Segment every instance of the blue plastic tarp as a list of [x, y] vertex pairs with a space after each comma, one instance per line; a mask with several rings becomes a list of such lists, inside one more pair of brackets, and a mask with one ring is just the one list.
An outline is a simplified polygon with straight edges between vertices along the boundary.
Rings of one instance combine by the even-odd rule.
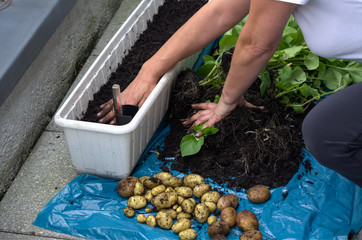
[[[307, 172], [302, 163], [299, 170], [286, 186], [277, 188], [271, 189], [272, 195], [270, 200], [262, 204], [253, 204], [247, 200], [246, 191], [236, 192], [224, 186], [216, 184], [210, 179], [205, 179], [208, 183], [226, 193], [236, 194], [240, 200], [238, 212], [244, 209], [250, 210], [256, 214], [260, 224], [260, 230], [265, 238], [290, 239], [347, 239], [350, 232], [358, 232], [362, 225], [362, 191], [358, 186], [336, 173], [320, 165], [307, 151], [303, 149], [304, 161], [309, 160], [312, 166], [312, 170]], [[92, 175], [80, 175], [71, 182], [54, 197], [41, 211], [33, 224], [40, 227], [76, 236], [92, 239], [155, 239], [159, 240], [178, 239], [178, 235], [174, 234], [171, 230], [164, 230], [158, 227], [150, 227], [145, 224], [138, 224], [135, 217], [129, 218], [124, 215], [123, 210], [127, 204], [127, 199], [120, 196], [117, 191], [118, 180], [100, 178]], [[169, 126], [161, 125], [139, 162], [132, 174], [137, 177], [150, 176], [161, 171], [162, 162], [157, 159], [157, 149], [162, 148], [164, 141], [170, 130]], [[207, 223], [203, 224], [193, 221], [192, 228], [198, 232], [198, 239], [209, 239], [206, 233]], [[235, 226], [226, 239], [238, 239], [242, 232]], [[173, 170], [172, 175], [182, 177], [185, 175]], [[145, 213], [142, 209], [135, 213]]]

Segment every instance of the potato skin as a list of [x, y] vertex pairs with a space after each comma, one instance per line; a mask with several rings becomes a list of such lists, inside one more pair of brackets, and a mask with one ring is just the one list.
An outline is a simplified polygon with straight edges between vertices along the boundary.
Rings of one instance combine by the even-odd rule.
[[145, 223], [147, 218], [146, 217], [144, 214], [139, 214], [137, 217], [137, 222], [140, 223]]
[[147, 216], [146, 220], [146, 224], [152, 227], [155, 227], [156, 225], [156, 218], [152, 215], [148, 215], [150, 216]]
[[134, 195], [134, 189], [135, 185], [138, 180], [138, 178], [137, 177], [129, 176], [120, 181], [117, 185], [117, 189], [119, 194], [123, 197], [128, 198]]
[[200, 203], [195, 206], [194, 213], [195, 217], [198, 222], [202, 223], [206, 222], [209, 216], [209, 210], [205, 203]]
[[191, 188], [182, 186], [180, 187], [178, 187], [176, 191], [176, 192], [178, 195], [179, 196], [186, 198], [190, 198], [192, 196], [193, 192]]
[[249, 230], [245, 232], [239, 237], [239, 240], [260, 240], [264, 239], [262, 237], [262, 233], [260, 231], [256, 230]]
[[163, 192], [154, 197], [151, 201], [151, 204], [156, 208], [160, 210], [160, 209], [169, 208], [173, 206], [177, 201], [177, 193], [173, 192]]
[[214, 202], [216, 204], [220, 198], [220, 196], [219, 192], [215, 191], [210, 191], [206, 193], [201, 197], [201, 202], [206, 202], [206, 201], [210, 202]]
[[143, 182], [143, 184], [146, 188], [151, 189], [159, 185], [161, 185], [162, 181], [160, 179], [152, 177], [148, 177], [150, 178], [146, 178]]
[[174, 188], [182, 186], [183, 182], [181, 178], [173, 176], [169, 178], [162, 181], [162, 184], [166, 186], [166, 187], [170, 187]]
[[179, 233], [184, 230], [191, 228], [191, 224], [192, 224], [190, 219], [184, 218], [182, 218], [180, 219], [172, 225], [172, 230], [173, 232], [178, 234]]
[[225, 236], [221, 234], [216, 234], [218, 235], [214, 235], [209, 239], [212, 240], [227, 240], [226, 236]]
[[135, 184], [134, 189], [134, 195], [143, 195], [144, 193], [144, 188], [143, 184], [139, 181], [138, 180]]
[[163, 192], [165, 192], [166, 188], [164, 185], [159, 185], [151, 189], [151, 192], [153, 196], [155, 196]]
[[269, 187], [264, 185], [256, 185], [248, 189], [247, 196], [247, 197], [250, 202], [257, 203], [261, 203], [265, 202], [270, 199], [271, 195], [271, 193]]
[[209, 212], [211, 213], [215, 211], [216, 209], [216, 204], [214, 202], [210, 202], [206, 201], [207, 202], [204, 202], [207, 207], [209, 208]]
[[201, 176], [197, 174], [189, 174], [185, 176], [183, 180], [185, 186], [190, 187], [192, 189], [197, 185], [204, 184], [205, 182], [204, 178]]
[[192, 217], [191, 214], [183, 212], [177, 214], [177, 218], [178, 220], [183, 218], [187, 218], [190, 219]]
[[133, 208], [129, 207], [125, 207], [124, 210], [124, 214], [128, 217], [133, 217], [135, 214], [135, 212]]
[[231, 228], [235, 226], [236, 222], [236, 218], [237, 214], [236, 210], [232, 207], [227, 207], [222, 209], [220, 216], [221, 221], [227, 222], [230, 228]]
[[132, 196], [128, 199], [127, 203], [128, 207], [132, 207], [134, 209], [139, 209], [145, 207], [147, 205], [147, 201], [145, 197], [141, 196]]
[[237, 196], [233, 194], [228, 194], [223, 196], [218, 200], [217, 205], [217, 209], [221, 211], [223, 208], [228, 207], [233, 207], [235, 209], [237, 208], [239, 204], [239, 200]]
[[152, 177], [160, 179], [162, 181], [163, 181], [173, 176], [172, 175], [172, 174], [168, 172], [161, 172], [156, 174]]
[[157, 225], [163, 229], [167, 230], [171, 229], [173, 222], [173, 221], [172, 217], [168, 214], [163, 212], [159, 212], [156, 216], [156, 221]]
[[211, 237], [218, 234], [225, 235], [229, 234], [230, 230], [230, 229], [229, 225], [225, 222], [219, 221], [215, 221], [217, 222], [214, 222], [210, 225], [209, 226], [207, 230], [207, 234]]
[[259, 223], [254, 213], [248, 210], [242, 210], [237, 214], [236, 221], [237, 226], [243, 231], [245, 232], [249, 230], [258, 230], [259, 228]]
[[203, 183], [205, 184], [200, 184], [195, 186], [193, 190], [193, 195], [198, 198], [200, 198], [207, 192], [211, 191], [211, 186], [209, 184]]
[[179, 235], [179, 239], [182, 240], [191, 240], [196, 239], [197, 235], [197, 232], [193, 229], [190, 228], [180, 232]]
[[215, 223], [217, 221], [217, 217], [214, 215], [210, 215], [207, 220], [207, 222], [210, 226], [214, 221]]

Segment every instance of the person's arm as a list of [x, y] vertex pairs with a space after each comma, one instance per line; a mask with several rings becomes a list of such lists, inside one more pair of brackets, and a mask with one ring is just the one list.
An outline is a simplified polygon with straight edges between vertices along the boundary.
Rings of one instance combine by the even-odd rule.
[[[220, 36], [239, 22], [248, 14], [250, 0], [212, 0], [204, 6], [179, 29], [158, 51], [157, 53], [144, 63], [136, 78], [132, 82], [122, 93], [122, 100], [124, 104], [142, 105], [156, 85], [159, 79], [176, 64], [181, 60], [195, 53]], [[114, 112], [112, 109], [112, 99], [101, 107], [101, 111], [97, 115], [99, 122], [109, 122], [114, 123]]]
[[196, 109], [202, 109], [185, 122], [185, 124], [193, 123], [197, 125], [206, 122], [205, 126], [212, 126], [230, 113], [237, 106], [246, 104], [243, 95], [256, 79], [276, 50], [280, 42], [284, 28], [288, 20], [296, 5], [288, 3], [271, 0], [251, 0], [250, 12], [246, 23], [242, 30], [236, 45], [233, 56], [230, 69], [218, 104], [206, 103], [196, 104], [192, 106]]

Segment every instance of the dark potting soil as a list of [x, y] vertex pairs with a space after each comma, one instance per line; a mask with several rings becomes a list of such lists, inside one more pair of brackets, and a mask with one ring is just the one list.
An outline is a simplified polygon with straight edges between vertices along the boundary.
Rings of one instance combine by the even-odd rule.
[[[264, 106], [266, 110], [239, 108], [215, 126], [221, 130], [216, 134], [207, 138], [201, 151], [197, 155], [182, 158], [180, 154], [180, 146], [181, 138], [191, 130], [182, 125], [182, 120], [193, 114], [190, 104], [207, 100], [213, 101], [216, 94], [221, 94], [221, 89], [207, 90], [198, 85], [194, 72], [189, 70], [181, 73], [178, 77], [171, 101], [170, 116], [171, 131], [165, 142], [164, 150], [160, 150], [159, 158], [164, 164], [162, 171], [168, 171], [169, 157], [175, 157], [171, 164], [171, 169], [185, 173], [194, 172], [222, 184], [226, 183], [228, 187], [237, 190], [259, 184], [277, 187], [286, 185], [298, 170], [301, 159], [301, 150], [303, 146], [301, 134], [301, 123], [304, 116], [296, 115], [291, 111], [283, 109], [271, 95], [260, 96], [257, 85], [253, 85], [244, 97], [251, 103]], [[109, 80], [94, 96], [94, 100], [90, 101], [87, 109], [81, 121], [97, 122], [96, 114], [100, 111], [99, 106], [109, 100], [112, 96], [111, 89], [113, 84], [118, 83], [123, 91], [137, 75], [143, 63], [151, 57], [184, 22], [188, 19], [203, 5], [208, 1], [204, 0], [196, 1], [190, 0], [167, 0], [164, 5], [159, 8], [159, 13], [155, 15], [153, 21], [148, 23], [147, 30], [142, 34], [116, 71], [111, 76]], [[222, 59], [226, 73], [230, 63], [231, 55]]]
[[91, 122], [98, 122], [96, 115], [100, 110], [100, 105], [110, 100], [112, 96], [112, 85], [116, 83], [120, 85], [122, 91], [126, 88], [137, 75], [143, 63], [156, 53], [159, 48], [197, 11], [208, 1], [206, 0], [167, 0], [158, 10], [153, 19], [152, 22], [148, 22], [146, 30], [141, 35], [117, 69], [111, 76], [107, 83], [101, 87], [99, 91], [94, 94], [94, 100], [90, 101], [88, 107], [81, 120]]

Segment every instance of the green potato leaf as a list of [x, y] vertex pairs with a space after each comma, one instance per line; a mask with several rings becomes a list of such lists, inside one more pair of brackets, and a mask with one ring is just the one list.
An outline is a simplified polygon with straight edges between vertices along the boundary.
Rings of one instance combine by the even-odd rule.
[[199, 152], [201, 148], [204, 143], [204, 136], [202, 136], [199, 138], [195, 137], [195, 135], [194, 134], [190, 134], [183, 137], [180, 144], [180, 148], [182, 157], [193, 155]]

